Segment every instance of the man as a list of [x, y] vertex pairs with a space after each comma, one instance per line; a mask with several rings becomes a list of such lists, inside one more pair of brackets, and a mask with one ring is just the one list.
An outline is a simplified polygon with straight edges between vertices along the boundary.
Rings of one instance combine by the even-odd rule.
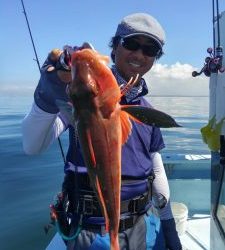
[[[182, 249], [175, 227], [175, 223], [172, 214], [169, 201], [169, 188], [162, 161], [159, 151], [164, 147], [162, 136], [158, 128], [132, 122], [133, 129], [128, 141], [122, 148], [122, 163], [121, 214], [119, 236], [120, 249], [140, 250], [149, 249], [162, 250], [166, 249], [175, 250]], [[72, 207], [73, 218], [71, 234], [75, 233], [78, 223], [78, 219], [83, 215], [81, 223], [82, 230], [74, 240], [68, 241], [66, 249], [91, 249], [109, 249], [109, 237], [104, 231], [104, 223], [102, 214], [99, 214], [99, 208], [98, 203], [91, 207], [91, 211], [85, 211], [86, 207], [82, 205], [82, 209], [75, 209], [76, 205], [86, 204], [85, 195], [91, 193], [91, 203], [96, 203], [95, 196], [88, 181], [87, 172], [74, 125], [70, 121], [68, 114], [62, 108], [62, 102], [66, 103], [68, 99], [66, 88], [71, 81], [71, 76], [70, 72], [62, 70], [63, 63], [60, 64], [62, 52], [54, 49], [50, 54], [43, 66], [40, 80], [34, 94], [34, 103], [31, 111], [25, 118], [23, 122], [23, 143], [25, 152], [29, 154], [39, 153], [50, 145], [52, 141], [64, 131], [69, 128], [70, 144], [67, 155], [65, 168], [66, 178], [63, 186], [67, 191]], [[143, 97], [148, 91], [143, 75], [151, 69], [154, 63], [163, 53], [162, 49], [165, 41], [165, 35], [163, 29], [156, 19], [146, 13], [136, 13], [125, 17], [118, 26], [116, 33], [112, 39], [110, 45], [112, 49], [111, 56], [114, 63], [112, 71], [122, 89], [130, 78], [139, 74], [136, 84], [121, 100], [121, 104], [151, 106]], [[161, 222], [155, 214], [155, 210], [152, 204], [152, 192], [160, 216]], [[87, 42], [81, 47], [88, 47]], [[71, 181], [72, 176], [72, 185], [68, 185]]]

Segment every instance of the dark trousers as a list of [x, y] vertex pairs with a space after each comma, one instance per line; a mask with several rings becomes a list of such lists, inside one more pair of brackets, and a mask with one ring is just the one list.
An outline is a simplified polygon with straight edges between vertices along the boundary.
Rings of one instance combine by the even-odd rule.
[[[160, 224], [160, 220], [154, 213], [151, 208], [147, 213], [138, 217], [136, 222], [134, 226], [124, 231], [119, 233], [119, 238], [120, 250], [166, 250], [162, 230]], [[67, 250], [110, 250], [110, 243], [109, 234], [102, 235], [100, 231], [99, 232], [91, 230], [82, 230], [75, 241], [68, 242]], [[74, 232], [71, 232], [72, 235]]]

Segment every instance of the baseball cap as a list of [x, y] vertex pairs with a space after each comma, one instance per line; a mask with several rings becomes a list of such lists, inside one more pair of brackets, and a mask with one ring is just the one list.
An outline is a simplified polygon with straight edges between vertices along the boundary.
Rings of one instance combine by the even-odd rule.
[[118, 26], [117, 29], [115, 36], [120, 36], [124, 38], [130, 37], [132, 36], [141, 35], [146, 36], [156, 41], [159, 45], [161, 49], [165, 42], [165, 33], [162, 27], [156, 19], [150, 15], [146, 13], [134, 13], [123, 18], [121, 22]]

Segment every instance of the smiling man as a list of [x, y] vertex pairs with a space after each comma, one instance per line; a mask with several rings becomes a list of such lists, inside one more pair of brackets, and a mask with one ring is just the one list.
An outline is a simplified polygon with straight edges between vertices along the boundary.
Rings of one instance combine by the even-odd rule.
[[[165, 33], [163, 29], [156, 19], [145, 13], [137, 13], [125, 16], [118, 26], [115, 36], [111, 39], [110, 46], [112, 48], [111, 57], [114, 63], [112, 70], [120, 86], [125, 86], [131, 77], [139, 76], [135, 85], [126, 95], [122, 97], [121, 104], [127, 104], [150, 106], [150, 104], [143, 98], [148, 92], [147, 84], [143, 78], [144, 74], [150, 71], [155, 61], [163, 55], [163, 46], [165, 42]], [[165, 245], [166, 249], [175, 250], [180, 250], [182, 247], [176, 231], [175, 224], [171, 210], [169, 196], [169, 187], [161, 156], [159, 151], [164, 147], [160, 130], [156, 128], [150, 128], [146, 126], [139, 127], [138, 125], [133, 123], [134, 128], [132, 134], [127, 143], [122, 150], [122, 176], [125, 176], [124, 179], [147, 178], [150, 172], [154, 172], [155, 178], [153, 182], [153, 191], [155, 202], [159, 205], [157, 206], [161, 221], [161, 228], [164, 235]], [[145, 217], [146, 227], [146, 239], [150, 239], [152, 236], [148, 226], [153, 217]], [[156, 245], [152, 248], [157, 249], [163, 249], [160, 242], [156, 240]], [[136, 238], [142, 238], [140, 234], [141, 230], [136, 232]], [[143, 173], [138, 169], [141, 168]]]
[[[70, 121], [70, 114], [64, 113], [58, 104], [67, 103], [68, 99], [67, 87], [71, 80], [71, 71], [63, 69], [59, 63], [62, 54], [62, 50], [52, 50], [41, 69], [41, 77], [34, 94], [34, 101], [31, 111], [23, 120], [23, 144], [26, 154], [37, 154], [44, 150], [65, 130], [69, 129], [69, 147], [66, 158], [65, 167], [65, 180], [63, 184], [63, 191], [69, 199], [69, 207], [66, 212], [73, 218], [69, 228], [65, 228], [65, 232], [70, 232], [71, 240], [67, 240], [67, 250], [109, 250], [109, 237], [106, 231], [104, 219], [95, 194], [90, 184], [79, 141], [77, 135], [76, 125]], [[159, 128], [142, 124], [132, 121], [132, 132], [127, 141], [122, 148], [121, 170], [122, 174], [121, 193], [121, 208], [119, 234], [120, 250], [181, 250], [182, 248], [177, 234], [173, 217], [170, 206], [169, 189], [168, 183], [160, 153], [160, 151], [164, 146], [162, 135]], [[115, 35], [112, 39], [110, 45], [112, 49], [111, 56], [114, 63], [111, 70], [122, 90], [130, 79], [139, 75], [136, 84], [121, 98], [121, 104], [151, 106], [143, 97], [149, 92], [143, 75], [151, 69], [154, 63], [163, 53], [163, 47], [165, 40], [164, 30], [155, 18], [145, 13], [135, 13], [124, 18], [118, 27]], [[92, 48], [87, 42], [80, 47], [75, 47], [81, 50], [86, 47]], [[82, 230], [76, 235], [78, 224], [82, 223]], [[154, 213], [157, 208], [160, 218]]]

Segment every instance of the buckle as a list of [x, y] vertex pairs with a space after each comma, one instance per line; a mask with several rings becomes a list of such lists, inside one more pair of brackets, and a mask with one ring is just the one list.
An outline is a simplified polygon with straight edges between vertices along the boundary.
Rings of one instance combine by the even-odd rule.
[[94, 209], [93, 201], [93, 197], [90, 195], [83, 195], [79, 200], [78, 209], [79, 213], [81, 213], [85, 215], [92, 215], [93, 213], [93, 207]]
[[138, 209], [138, 200], [141, 198], [139, 197], [132, 199], [129, 203], [128, 207], [128, 211], [132, 213], [135, 213]]
[[127, 229], [132, 227], [134, 224], [134, 216], [132, 216], [122, 219], [120, 219], [119, 229], [119, 233], [120, 232], [127, 230]]
[[155, 174], [153, 171], [147, 178], [148, 181], [152, 184], [155, 178]]
[[142, 195], [138, 197], [131, 200], [128, 206], [128, 208], [129, 212], [134, 213], [138, 212], [142, 209], [143, 209], [147, 202], [147, 195]]

